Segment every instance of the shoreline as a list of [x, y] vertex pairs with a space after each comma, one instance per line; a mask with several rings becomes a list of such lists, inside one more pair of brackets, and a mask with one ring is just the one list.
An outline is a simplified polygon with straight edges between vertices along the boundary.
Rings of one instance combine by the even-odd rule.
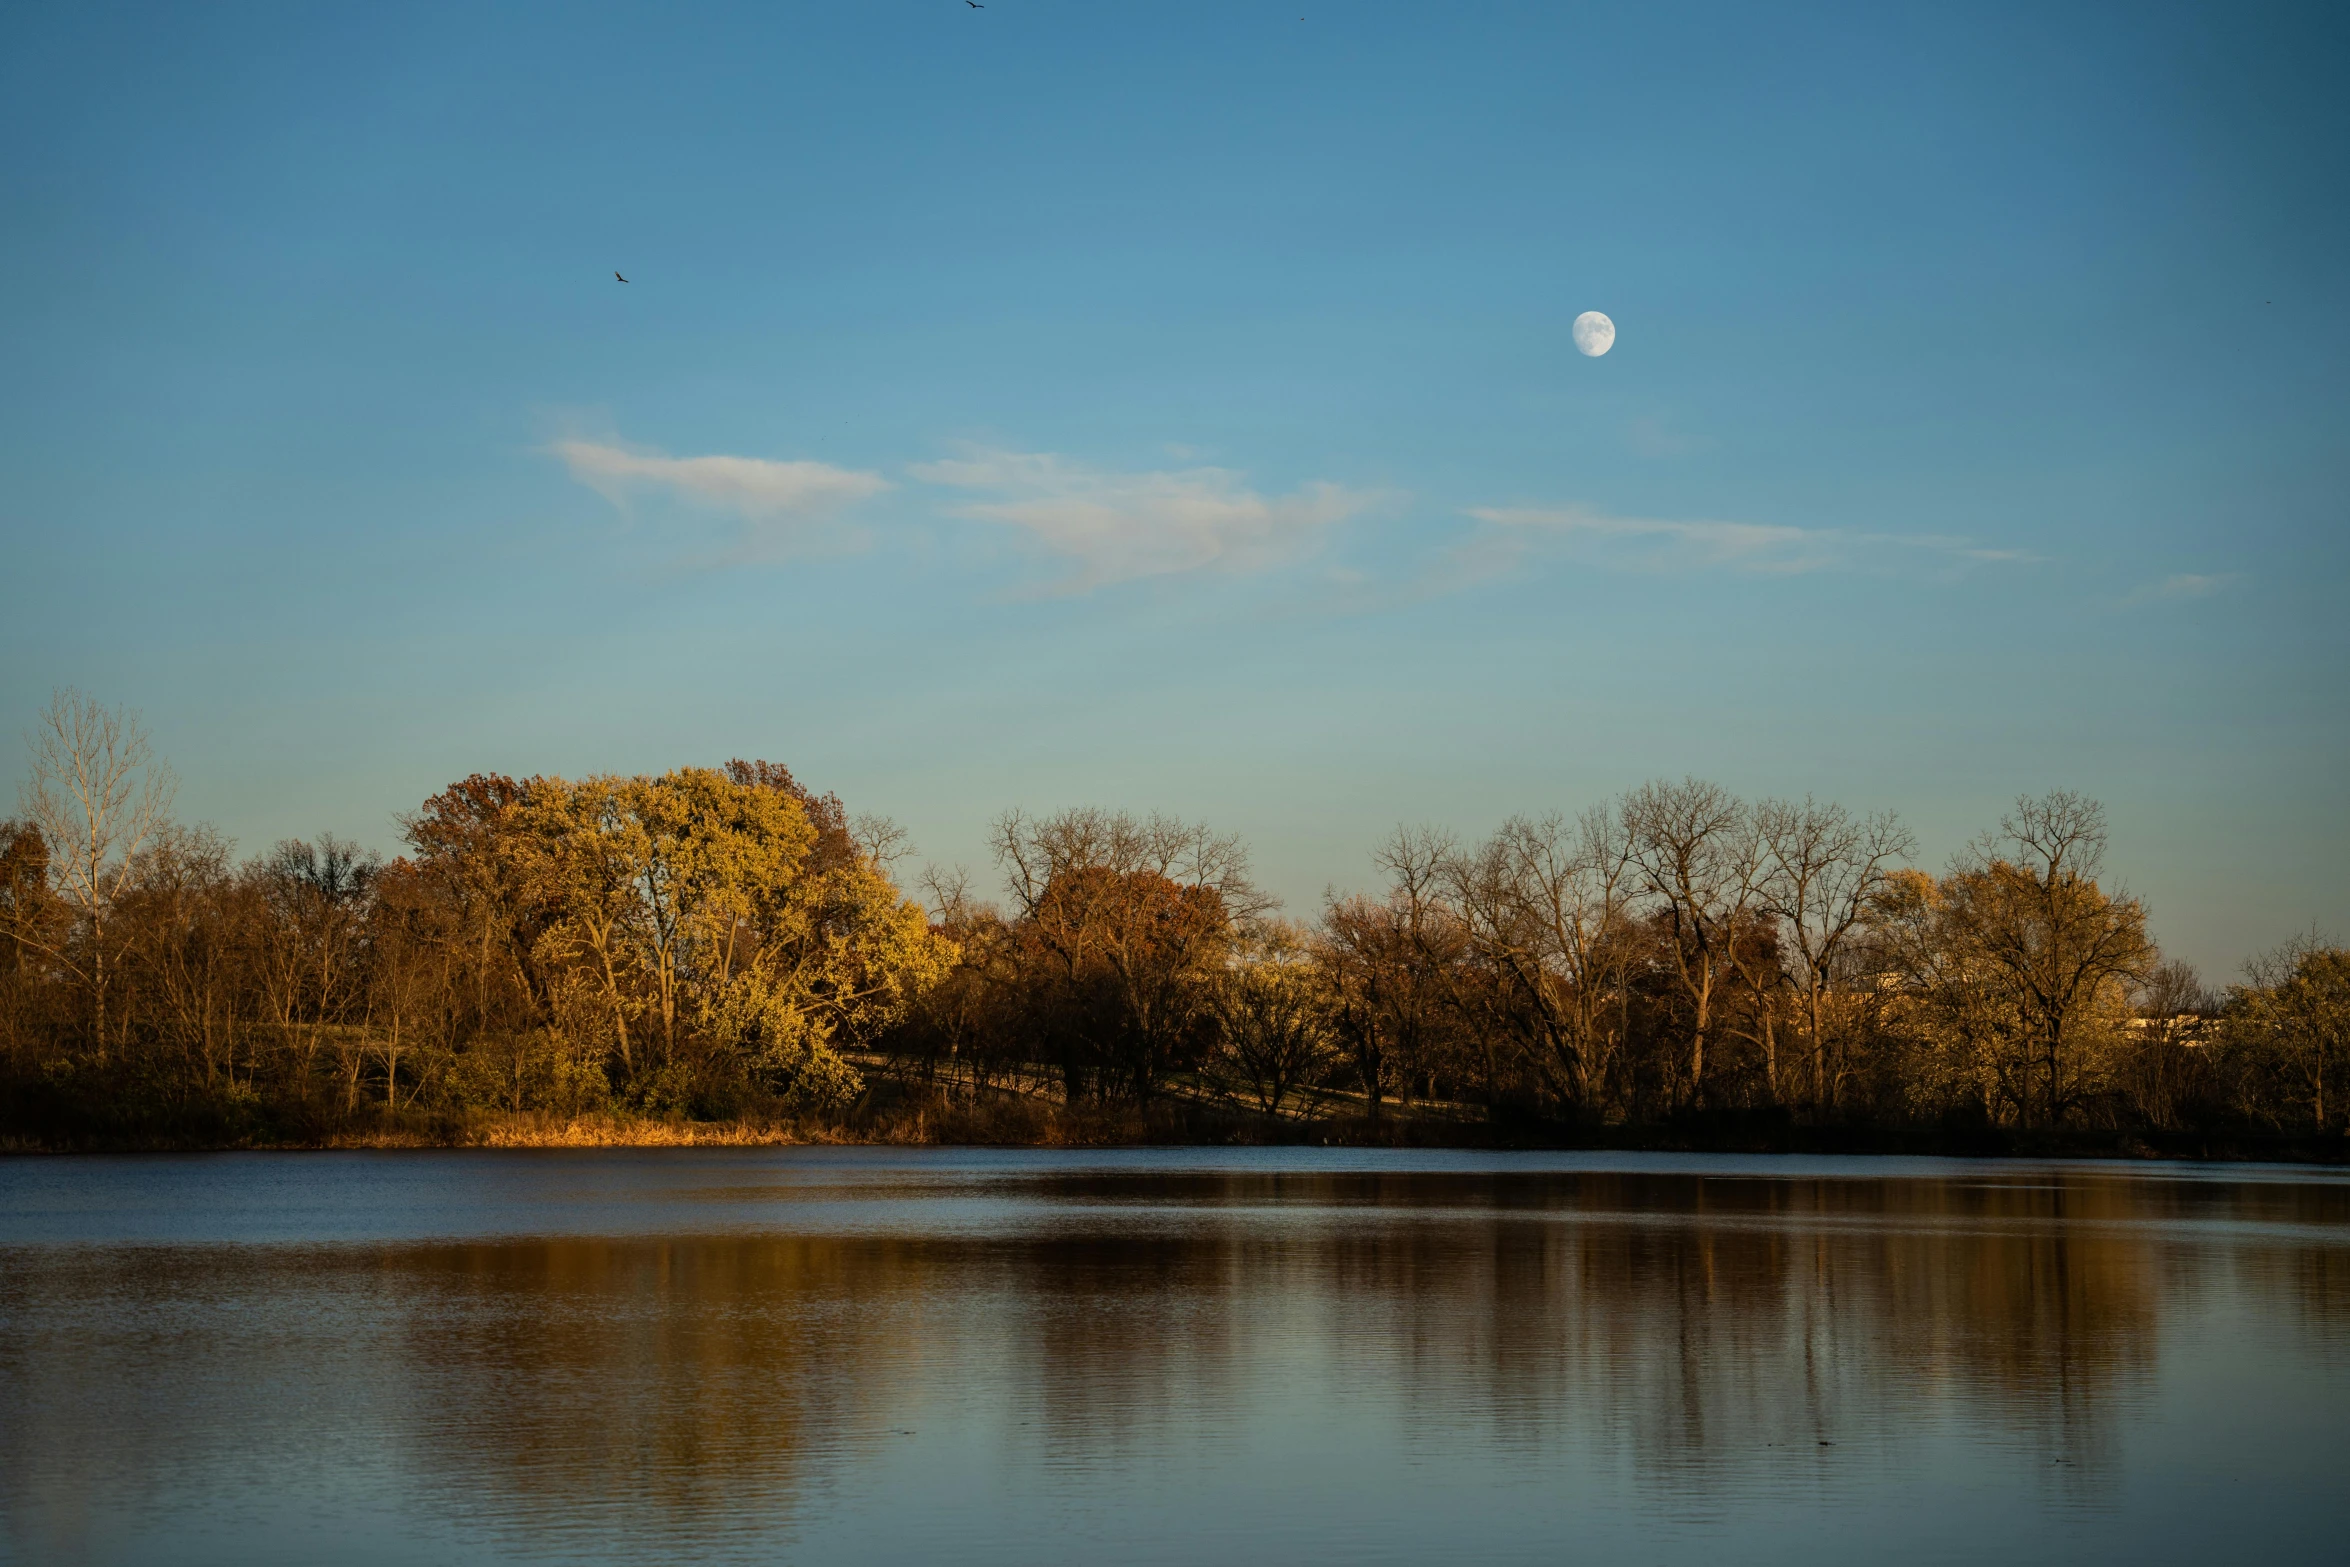
[[199, 1125], [23, 1130], [0, 1133], [0, 1157], [261, 1151], [277, 1152], [476, 1149], [561, 1150], [807, 1146], [1087, 1148], [1324, 1146], [1529, 1151], [1594, 1151], [1975, 1158], [2051, 1158], [2237, 1164], [2350, 1165], [2350, 1138], [2258, 1135], [2239, 1129], [2198, 1133], [2103, 1129], [1806, 1124], [1781, 1116], [1729, 1112], [1645, 1125], [1517, 1123], [1390, 1111], [1379, 1117], [1275, 1118], [1256, 1111], [1172, 1099], [1143, 1106], [1077, 1106], [1023, 1096], [965, 1100], [935, 1093], [893, 1095], [835, 1122], [754, 1114], [710, 1119], [604, 1112], [559, 1116], [539, 1112], [400, 1115], [365, 1125], [290, 1127]]

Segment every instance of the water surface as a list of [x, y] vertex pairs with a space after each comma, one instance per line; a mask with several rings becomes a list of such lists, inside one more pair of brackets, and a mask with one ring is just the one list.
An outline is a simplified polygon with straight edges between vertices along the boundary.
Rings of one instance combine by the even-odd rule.
[[1893, 1160], [1265, 1151], [676, 1150], [573, 1153], [312, 1154], [0, 1161], [0, 1550], [23, 1562], [1642, 1562], [2340, 1562], [2350, 1506], [2350, 1179], [2317, 1170]]

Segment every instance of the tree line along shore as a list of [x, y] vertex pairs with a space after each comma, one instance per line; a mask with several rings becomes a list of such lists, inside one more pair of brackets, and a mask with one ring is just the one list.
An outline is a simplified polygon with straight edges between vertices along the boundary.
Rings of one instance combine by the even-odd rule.
[[1252, 880], [1241, 841], [1177, 819], [1086, 809], [995, 821], [993, 877], [903, 872], [903, 834], [761, 760], [630, 777], [467, 777], [399, 819], [404, 851], [387, 861], [330, 834], [240, 860], [220, 834], [173, 818], [173, 781], [132, 715], [63, 691], [36, 723], [18, 816], [0, 823], [0, 1147], [18, 1149], [470, 1144], [553, 1145], [831, 1141], [1092, 1143], [1212, 1141], [2076, 1151], [2340, 1158], [2350, 1126], [2350, 951], [2312, 935], [2265, 955], [2217, 991], [2156, 947], [2143, 904], [2108, 884], [2106, 823], [2096, 802], [2063, 792], [2027, 799], [1937, 873], [1919, 867], [1900, 821], [1811, 800], [1747, 802], [1699, 780], [1651, 783], [1575, 815], [1517, 817], [1480, 842], [1402, 828], [1372, 854], [1379, 891], [1329, 898], [1310, 919], [1285, 918]]

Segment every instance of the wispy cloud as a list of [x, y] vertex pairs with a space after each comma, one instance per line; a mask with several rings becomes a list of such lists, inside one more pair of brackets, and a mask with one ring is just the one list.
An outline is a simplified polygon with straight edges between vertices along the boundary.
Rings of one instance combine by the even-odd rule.
[[1617, 517], [1579, 506], [1542, 508], [1472, 508], [1468, 514], [1498, 530], [1484, 541], [1490, 554], [1492, 544], [1504, 546], [1495, 557], [1514, 559], [1543, 541], [1587, 545], [1619, 564], [1651, 569], [1728, 568], [1752, 572], [1787, 574], [1815, 570], [1838, 563], [1835, 534], [1789, 526], [1706, 520], [1672, 520]]
[[1012, 526], [1043, 550], [1073, 562], [1073, 572], [1054, 587], [1073, 592], [1137, 578], [1209, 570], [1246, 574], [1291, 561], [1310, 551], [1334, 525], [1369, 508], [1379, 497], [1328, 483], [1311, 483], [1285, 496], [1268, 496], [1248, 486], [1240, 472], [1213, 467], [1127, 472], [1092, 467], [1057, 455], [972, 447], [956, 458], [914, 465], [909, 472], [923, 483], [993, 495], [952, 508], [955, 515]]
[[674, 457], [655, 451], [581, 439], [566, 439], [549, 448], [562, 459], [572, 476], [626, 511], [635, 497], [646, 492], [665, 494], [699, 507], [740, 516], [748, 526], [733, 558], [775, 552], [811, 542], [809, 531], [847, 506], [891, 487], [879, 474], [847, 469], [816, 461], [783, 461], [728, 455]]
[[2124, 606], [2132, 606], [2185, 601], [2208, 597], [2224, 590], [2240, 579], [2240, 573], [2218, 574], [2174, 574], [2160, 581], [2141, 585], [2122, 600]]
[[1504, 574], [1541, 548], [1579, 550], [1588, 558], [1619, 569], [1654, 571], [1727, 570], [1764, 575], [1794, 575], [1833, 569], [1886, 569], [1902, 556], [1927, 556], [1958, 564], [2029, 561], [2036, 558], [2021, 550], [1982, 547], [1968, 539], [1939, 535], [1904, 535], [1715, 520], [1676, 520], [1614, 516], [1583, 505], [1471, 509], [1467, 514], [1488, 526], [1453, 550], [1449, 571], [1461, 583]]

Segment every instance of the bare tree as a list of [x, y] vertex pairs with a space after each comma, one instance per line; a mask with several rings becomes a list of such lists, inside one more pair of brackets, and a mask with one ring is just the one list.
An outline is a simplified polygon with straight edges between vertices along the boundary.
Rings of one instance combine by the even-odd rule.
[[1222, 1077], [1246, 1089], [1264, 1114], [1278, 1117], [1284, 1102], [1302, 1086], [1317, 1079], [1335, 1054], [1324, 968], [1314, 962], [1310, 934], [1286, 922], [1266, 921], [1221, 978], [1214, 1000], [1220, 1028], [1218, 1059]]
[[887, 871], [912, 854], [908, 831], [888, 816], [876, 813], [860, 813], [849, 820], [848, 831], [860, 851], [876, 866]]
[[[1400, 827], [1372, 856], [1389, 877], [1388, 905], [1398, 943], [1392, 954], [1403, 966], [1389, 981], [1389, 1063], [1402, 1087], [1407, 1108], [1418, 1083], [1432, 1099], [1436, 1075], [1477, 1006], [1463, 970], [1468, 936], [1454, 899], [1449, 869], [1461, 856], [1453, 835], [1435, 827]], [[1473, 1030], [1486, 1058], [1486, 1081], [1493, 1081], [1491, 1030]]]
[[1385, 897], [1326, 895], [1318, 954], [1324, 970], [1335, 1034], [1365, 1093], [1369, 1118], [1378, 1121], [1390, 1084], [1402, 1086], [1407, 1104], [1415, 1082], [1433, 1088], [1434, 1064], [1459, 1017], [1460, 989], [1454, 981], [1463, 950], [1462, 922], [1449, 901], [1444, 869], [1459, 853], [1454, 839], [1436, 829], [1400, 827], [1372, 856], [1390, 880]]
[[1761, 902], [1762, 858], [1751, 815], [1743, 804], [1718, 785], [1689, 778], [1678, 784], [1650, 782], [1626, 797], [1621, 808], [1623, 830], [1631, 843], [1631, 860], [1662, 907], [1671, 931], [1674, 968], [1690, 1004], [1689, 1079], [1692, 1103], [1704, 1104], [1708, 1041], [1714, 1028], [1717, 995], [1733, 956], [1731, 947], [1750, 924]]
[[1828, 998], [1891, 868], [1915, 853], [1915, 839], [1889, 812], [1856, 819], [1839, 804], [1821, 804], [1808, 797], [1800, 804], [1769, 800], [1756, 807], [1755, 824], [1769, 862], [1764, 887], [1765, 907], [1780, 923], [1793, 980], [1799, 989], [1810, 1056], [1814, 1108], [1825, 1112], [1834, 1102], [1837, 1075], [1830, 1070], [1826, 1017]]
[[2143, 1116], [2159, 1126], [2174, 1123], [2191, 1084], [2207, 1081], [2206, 1023], [2219, 1011], [2219, 1003], [2193, 966], [2183, 960], [2168, 959], [2152, 965], [2137, 986], [2130, 1040], [2116, 1074]]
[[927, 862], [920, 875], [918, 884], [926, 894], [926, 903], [935, 921], [951, 924], [982, 911], [987, 906], [972, 890], [970, 873], [967, 867], [958, 864], [944, 866]]
[[1387, 1087], [1396, 1074], [1401, 1039], [1425, 1012], [1424, 973], [1410, 938], [1408, 916], [1394, 901], [1359, 895], [1329, 898], [1322, 917], [1323, 951], [1337, 1036], [1365, 1093], [1369, 1119], [1379, 1121]]
[[1557, 1097], [1577, 1107], [1587, 1102], [1619, 1038], [1608, 1019], [1622, 979], [1624, 927], [1638, 886], [1629, 840], [1615, 814], [1601, 807], [1571, 822], [1557, 815], [1513, 818], [1475, 852], [1451, 857], [1444, 872], [1470, 942], [1489, 971], [1514, 998], [1536, 1037], [1526, 1041], [1534, 1069]]
[[353, 1015], [364, 999], [363, 947], [374, 886], [381, 868], [378, 856], [328, 832], [315, 843], [286, 839], [251, 870], [264, 914], [263, 988], [281, 1039], [289, 1046], [300, 1040], [302, 1081], [306, 1083], [330, 1031], [336, 1040], [346, 1076], [346, 1103], [355, 1103], [358, 1077], [368, 1046], [363, 1032], [353, 1029]]
[[231, 863], [229, 842], [210, 827], [165, 826], [136, 859], [134, 877], [124, 897], [120, 919], [125, 954], [136, 957], [146, 981], [153, 1017], [166, 1041], [174, 1044], [209, 1092], [225, 1070], [233, 1083], [234, 1054], [243, 1008], [240, 941], [247, 912]]
[[1093, 808], [1075, 808], [1047, 818], [1031, 818], [1018, 811], [1006, 812], [992, 827], [994, 850], [1020, 914], [1032, 917], [1056, 875], [1079, 869], [1100, 869], [1119, 876], [1149, 871], [1179, 885], [1214, 891], [1235, 921], [1252, 919], [1270, 911], [1276, 903], [1250, 881], [1247, 851], [1239, 837], [1155, 813], [1145, 818]]
[[88, 937], [86, 952], [78, 957], [63, 949], [51, 954], [74, 970], [90, 990], [94, 1043], [102, 1060], [107, 1047], [108, 993], [113, 977], [111, 916], [128, 883], [136, 855], [168, 821], [177, 781], [167, 764], [156, 758], [137, 715], [124, 707], [109, 708], [70, 688], [60, 688], [25, 738], [32, 767], [20, 806], [46, 842], [53, 882], [74, 910]]

